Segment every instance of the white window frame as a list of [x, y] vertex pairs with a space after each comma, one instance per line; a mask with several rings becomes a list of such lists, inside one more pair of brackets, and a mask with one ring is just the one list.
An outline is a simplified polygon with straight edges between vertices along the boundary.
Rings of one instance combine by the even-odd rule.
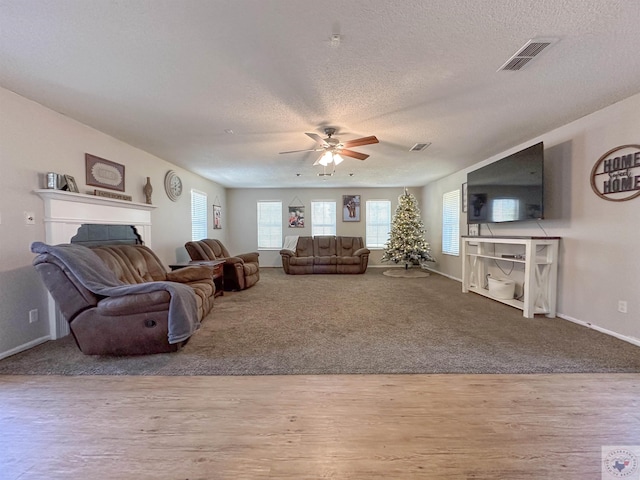
[[458, 189], [443, 194], [442, 209], [442, 253], [447, 255], [460, 256], [460, 190]]
[[258, 250], [280, 250], [282, 247], [283, 224], [282, 201], [263, 200], [257, 202], [257, 240]]
[[207, 193], [193, 189], [191, 189], [191, 219], [192, 233], [191, 237], [193, 242], [207, 238], [208, 234], [208, 215], [207, 204], [208, 206]]
[[[337, 202], [334, 200], [311, 200], [311, 230], [312, 236], [331, 235], [336, 235], [337, 221]], [[323, 218], [318, 218], [320, 213]]]
[[[389, 238], [389, 234], [391, 230], [391, 200], [367, 200], [365, 215], [366, 220], [365, 229], [366, 247], [370, 249], [383, 249]], [[381, 210], [384, 210], [381, 214]]]

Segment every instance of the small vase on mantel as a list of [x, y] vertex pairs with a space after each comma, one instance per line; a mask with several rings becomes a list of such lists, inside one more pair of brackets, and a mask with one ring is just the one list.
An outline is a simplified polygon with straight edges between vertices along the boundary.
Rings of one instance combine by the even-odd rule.
[[148, 204], [152, 204], [152, 194], [153, 190], [152, 186], [150, 182], [150, 177], [146, 177], [146, 183], [143, 188], [143, 190], [145, 197], [145, 202]]

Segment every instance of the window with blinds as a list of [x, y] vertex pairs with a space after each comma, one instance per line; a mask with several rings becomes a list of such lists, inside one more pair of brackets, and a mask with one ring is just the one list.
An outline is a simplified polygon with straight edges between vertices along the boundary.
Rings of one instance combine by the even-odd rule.
[[442, 254], [459, 255], [460, 238], [459, 225], [460, 220], [459, 216], [460, 208], [460, 190], [454, 190], [443, 195], [442, 237]]
[[312, 236], [325, 235], [336, 235], [336, 201], [311, 201], [311, 212]]
[[282, 248], [283, 221], [282, 206], [282, 201], [257, 201], [257, 221], [258, 249], [267, 250], [279, 249]]
[[370, 200], [366, 202], [366, 246], [369, 248], [383, 248], [388, 240], [391, 227], [391, 202], [388, 200]]
[[207, 194], [196, 190], [191, 190], [191, 212], [192, 234], [192, 241], [196, 241], [207, 238]]

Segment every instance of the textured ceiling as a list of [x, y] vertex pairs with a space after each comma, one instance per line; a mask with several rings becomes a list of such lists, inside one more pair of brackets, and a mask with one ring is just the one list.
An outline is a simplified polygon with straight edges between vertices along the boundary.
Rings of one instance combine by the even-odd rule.
[[[419, 186], [473, 164], [601, 108], [640, 92], [640, 2], [629, 0], [394, 0], [180, 0], [0, 0], [0, 85], [88, 125], [228, 187], [286, 187]], [[325, 126], [337, 127], [340, 141], [376, 134], [381, 143], [353, 149], [371, 156], [365, 161], [346, 158], [333, 177], [317, 177], [323, 167], [312, 166], [318, 153], [281, 154], [277, 152], [312, 148], [316, 145], [304, 132], [322, 133]], [[496, 71], [533, 37], [554, 37], [559, 40], [519, 72]], [[417, 142], [432, 142], [424, 152], [407, 151]], [[341, 35], [340, 46], [331, 47], [331, 34]]]

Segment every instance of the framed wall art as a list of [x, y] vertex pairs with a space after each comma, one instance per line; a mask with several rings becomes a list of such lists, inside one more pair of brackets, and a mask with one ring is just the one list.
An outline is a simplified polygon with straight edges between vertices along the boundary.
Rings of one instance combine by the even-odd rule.
[[96, 156], [86, 153], [85, 156], [86, 178], [86, 184], [119, 191], [125, 191], [125, 166]]
[[213, 205], [213, 229], [222, 229], [221, 214], [221, 206], [217, 205]]
[[343, 222], [360, 222], [360, 195], [343, 195]]
[[288, 224], [289, 228], [304, 228], [305, 224], [305, 206], [289, 206], [288, 209], [289, 213], [288, 220]]
[[467, 212], [467, 204], [468, 200], [467, 193], [467, 184], [466, 182], [462, 184], [461, 191], [462, 192], [461, 199], [461, 204], [462, 212], [465, 213]]

